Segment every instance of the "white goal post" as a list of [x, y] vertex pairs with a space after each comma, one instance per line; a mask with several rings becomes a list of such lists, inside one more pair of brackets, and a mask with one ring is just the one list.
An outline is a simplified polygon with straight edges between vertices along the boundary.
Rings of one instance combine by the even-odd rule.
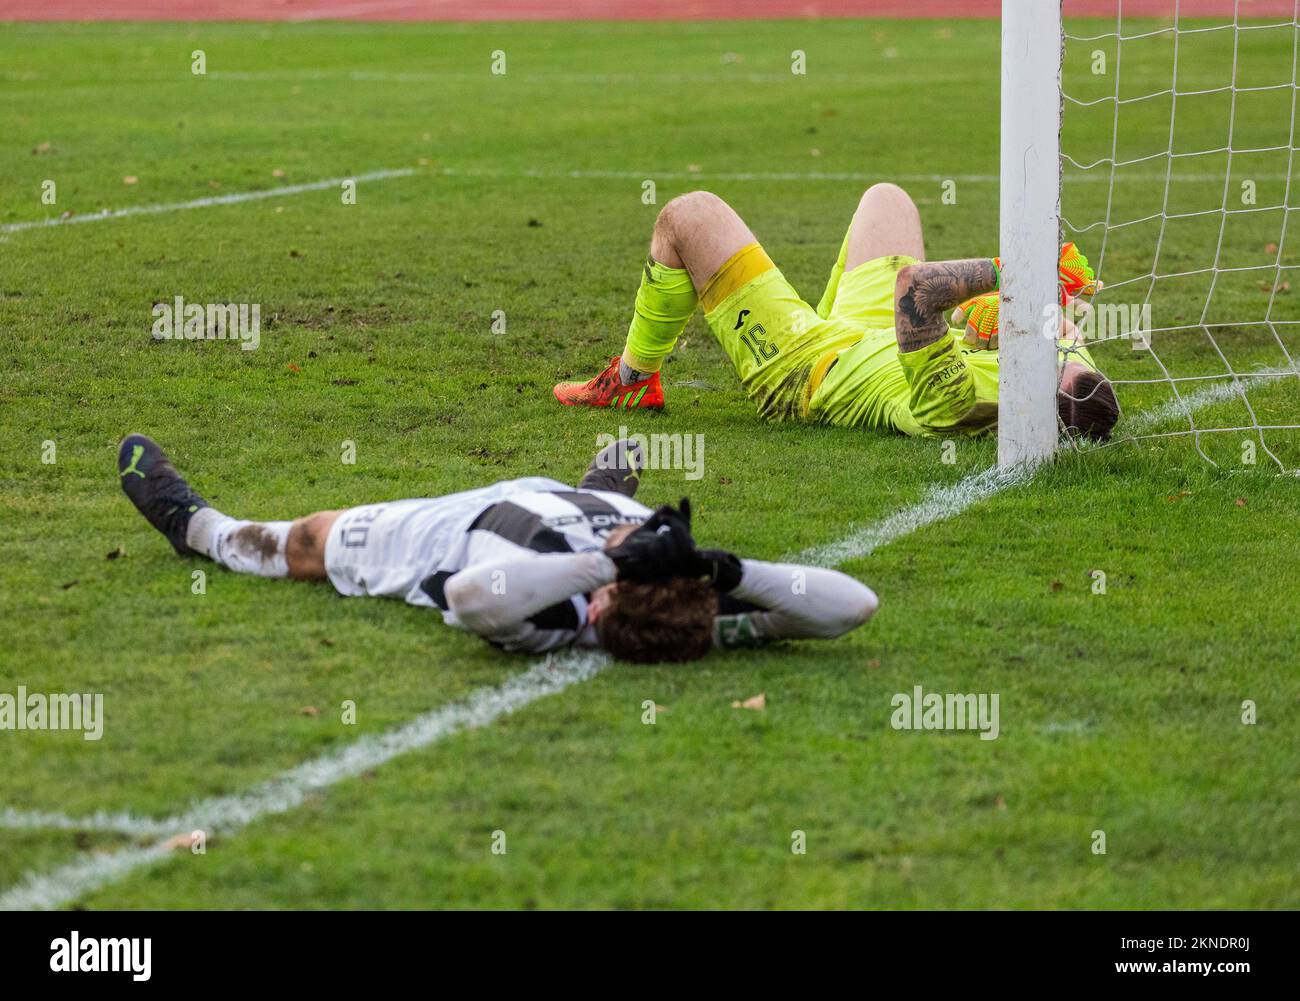
[[1001, 49], [1000, 250], [1002, 267], [999, 321], [1000, 361], [998, 456], [1000, 467], [1039, 462], [1052, 456], [1058, 442], [1056, 338], [1045, 334], [1058, 306], [1057, 267], [1060, 209], [1060, 158], [1062, 22], [1060, 0], [1003, 0]]
[[[1062, 443], [1089, 449], [1123, 443], [1188, 437], [1198, 456], [1215, 466], [1244, 471], [1259, 463], [1300, 476], [1300, 297], [1291, 293], [1300, 271], [1300, 245], [1291, 226], [1300, 211], [1300, 185], [1292, 184], [1300, 143], [1300, 0], [1002, 0], [1000, 123], [1000, 368], [998, 461], [1002, 468], [1047, 460]], [[1057, 410], [1059, 307], [1057, 260], [1062, 242], [1078, 242], [1095, 269], [1099, 288], [1072, 317], [1088, 352], [1128, 411], [1105, 442], [1061, 438]]]

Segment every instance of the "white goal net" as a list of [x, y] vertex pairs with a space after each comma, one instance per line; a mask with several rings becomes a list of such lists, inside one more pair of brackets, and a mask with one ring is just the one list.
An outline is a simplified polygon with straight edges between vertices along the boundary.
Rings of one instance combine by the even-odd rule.
[[1293, 190], [1300, 0], [1167, 0], [1144, 3], [1121, 0], [1066, 1], [1064, 9], [1061, 156], [1061, 233], [1087, 254], [1104, 286], [1095, 298], [1088, 337], [1094, 357], [1113, 382], [1127, 415], [1116, 430], [1116, 442], [1176, 436], [1188, 438], [1203, 460], [1226, 466], [1272, 462], [1285, 471], [1300, 469], [1300, 234], [1288, 224], [1299, 193]]

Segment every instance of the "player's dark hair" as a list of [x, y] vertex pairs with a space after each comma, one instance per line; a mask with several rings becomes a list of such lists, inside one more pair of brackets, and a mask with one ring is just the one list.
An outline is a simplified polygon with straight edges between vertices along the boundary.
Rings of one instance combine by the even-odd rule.
[[1090, 438], [1103, 442], [1109, 440], [1112, 430], [1119, 418], [1119, 406], [1111, 384], [1101, 375], [1094, 371], [1082, 371], [1075, 376], [1068, 390], [1062, 389], [1057, 393], [1058, 415], [1067, 433]]
[[602, 647], [616, 659], [639, 663], [684, 662], [701, 658], [712, 649], [714, 620], [718, 606], [716, 593], [708, 583], [696, 580], [672, 579], [658, 582], [621, 581], [613, 588], [609, 602], [596, 621], [596, 631]]

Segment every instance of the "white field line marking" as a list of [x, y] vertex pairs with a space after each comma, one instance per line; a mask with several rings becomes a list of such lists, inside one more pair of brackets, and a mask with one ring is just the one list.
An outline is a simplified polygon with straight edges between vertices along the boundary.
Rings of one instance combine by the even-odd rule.
[[[240, 794], [209, 798], [176, 817], [160, 821], [121, 814], [109, 815], [118, 826], [104, 826], [102, 813], [83, 820], [50, 813], [21, 813], [10, 809], [0, 814], [0, 828], [110, 829], [132, 834], [175, 835], [201, 830], [209, 834], [232, 835], [259, 818], [288, 811], [300, 805], [308, 795], [456, 733], [486, 725], [537, 700], [595, 676], [610, 663], [601, 653], [568, 654], [535, 664], [496, 688], [480, 689], [461, 702], [435, 709], [388, 733], [362, 736], [347, 747], [320, 755]], [[992, 469], [973, 474], [953, 485], [933, 488], [917, 503], [835, 543], [803, 550], [789, 559], [824, 566], [860, 557], [926, 526], [956, 516], [975, 503], [1013, 485], [1030, 481], [1034, 470], [1024, 467], [1007, 471]], [[129, 876], [133, 871], [166, 858], [171, 853], [166, 837], [153, 845], [110, 853], [88, 853], [47, 873], [31, 873], [19, 884], [0, 895], [0, 910], [54, 909]], [[1171, 412], [1162, 407], [1134, 417], [1131, 422], [1148, 428], [1174, 415], [1228, 399], [1221, 385], [1212, 385], [1185, 396], [1183, 409]]]
[[110, 813], [101, 811], [83, 817], [73, 817], [58, 813], [39, 811], [18, 811], [11, 808], [0, 809], [0, 829], [31, 830], [63, 830], [111, 832], [134, 836], [148, 836], [180, 833], [167, 822], [137, 816], [127, 813]]
[[[511, 71], [509, 79], [545, 84], [570, 83], [585, 85], [619, 83], [638, 85], [664, 83], [668, 85], [766, 83], [803, 87], [803, 78], [786, 70], [732, 70], [677, 72], [626, 70], [610, 72], [585, 72]], [[326, 68], [321, 67], [292, 70], [209, 70], [206, 78], [242, 82], [298, 82], [344, 80], [409, 83], [458, 81], [486, 83], [491, 78], [486, 70], [403, 70]], [[855, 72], [819, 71], [816, 75], [817, 84], [861, 84], [865, 81], [897, 83], [946, 83], [969, 86], [972, 82], [967, 75], [913, 69], [914, 63], [891, 64], [885, 60], [867, 60]], [[189, 77], [188, 72], [144, 73], [134, 71], [127, 77], [71, 79], [75, 83], [171, 82]], [[66, 74], [45, 74], [32, 71], [0, 72], [0, 80], [10, 79], [21, 82], [51, 81], [68, 82]], [[1198, 81], [1181, 75], [1179, 82], [1192, 89]], [[1207, 75], [1200, 80], [1208, 88], [1219, 81]], [[291, 24], [300, 19], [289, 17], [283, 23]]]
[[[443, 167], [432, 169], [431, 173], [445, 177], [552, 180], [558, 179], [643, 181], [647, 179], [662, 180], [757, 182], [837, 182], [872, 183], [885, 179], [898, 183], [941, 183], [947, 180], [964, 183], [993, 184], [999, 181], [998, 175], [978, 174], [887, 174], [879, 172], [770, 171], [754, 172], [655, 170], [640, 171], [579, 169], [554, 171]], [[59, 217], [0, 224], [2, 234], [244, 203], [339, 187], [345, 181], [366, 182], [413, 176], [418, 168], [397, 168], [261, 190], [238, 192], [178, 202], [154, 204]], [[1203, 174], [1174, 177], [1173, 182], [1216, 182], [1222, 180], [1222, 175]], [[1065, 183], [1106, 182], [1107, 176], [1086, 174], [1064, 178]], [[1164, 174], [1129, 177], [1133, 180], [1165, 181]], [[1284, 179], [1286, 175], [1257, 175], [1256, 180]]]
[[102, 221], [142, 215], [151, 215], [262, 200], [339, 187], [348, 179], [360, 183], [409, 176], [416, 172], [415, 167], [372, 171], [368, 173], [260, 190], [205, 197], [188, 201], [138, 206], [87, 214], [18, 222], [0, 225], [0, 232], [5, 233]]
[[[1241, 400], [1247, 384], [1227, 380], [1213, 383], [1191, 394], [1172, 398], [1159, 405], [1135, 414], [1131, 420], [1125, 421], [1123, 428], [1126, 438], [1151, 430], [1174, 418], [1189, 419], [1195, 410], [1231, 400]], [[1249, 389], [1300, 373], [1282, 370], [1265, 370], [1263, 374], [1251, 372], [1249, 378]]]
[[1030, 467], [1016, 467], [1006, 471], [994, 468], [970, 475], [953, 485], [933, 487], [920, 502], [898, 511], [875, 524], [853, 533], [838, 541], [804, 551], [796, 561], [819, 566], [835, 566], [847, 560], [862, 557], [920, 528], [956, 516], [975, 504], [1010, 486], [1029, 481], [1034, 473]]
[[[626, 84], [638, 86], [653, 84], [756, 84], [767, 83], [799, 85], [799, 77], [786, 71], [683, 72], [541, 72], [525, 74], [515, 69], [506, 79], [551, 85], [560, 84], [595, 85]], [[207, 78], [237, 82], [289, 82], [344, 81], [383, 83], [413, 83], [484, 82], [491, 77], [486, 69], [480, 70], [411, 71], [306, 69], [297, 71], [257, 70], [213, 70], [206, 73]], [[961, 83], [965, 78], [959, 75], [871, 68], [865, 65], [860, 73], [818, 73], [818, 83], [861, 84], [866, 80], [893, 83]], [[185, 77], [174, 74], [145, 77], [145, 82], [166, 82]], [[29, 73], [10, 75], [21, 76], [23, 82], [56, 78]]]
[[44, 874], [32, 873], [19, 885], [0, 896], [0, 910], [51, 910], [75, 900], [79, 895], [124, 879], [140, 868], [157, 863], [171, 855], [172, 849], [166, 840], [148, 846], [127, 848], [111, 853], [85, 853], [72, 862]]
[[[802, 77], [786, 71], [735, 70], [676, 72], [624, 70], [611, 72], [526, 72], [516, 69], [508, 75], [513, 82], [522, 79], [531, 84], [618, 85], [710, 85], [771, 84], [803, 88]], [[207, 79], [236, 83], [243, 82], [301, 83], [343, 81], [371, 83], [480, 83], [492, 86], [505, 85], [505, 80], [495, 84], [487, 70], [414, 70], [322, 68], [305, 68], [296, 70], [209, 70], [205, 75]], [[966, 75], [917, 70], [879, 60], [862, 64], [854, 73], [818, 71], [816, 83], [860, 86], [864, 83], [945, 83], [960, 86], [972, 83]], [[189, 70], [145, 72], [134, 68], [127, 74], [105, 78], [97, 76], [72, 77], [62, 73], [45, 73], [29, 70], [0, 70], [0, 82], [120, 86], [132, 84], [169, 84], [192, 79]], [[1180, 75], [1180, 82], [1193, 89], [1197, 81]], [[1219, 81], [1206, 76], [1202, 81], [1207, 88], [1215, 86]], [[295, 19], [287, 17], [280, 25], [292, 25]], [[458, 26], [449, 23], [445, 27], [453, 30]]]
[[141, 821], [150, 834], [167, 835], [152, 845], [109, 853], [88, 853], [45, 874], [33, 874], [0, 896], [0, 910], [53, 909], [128, 876], [132, 871], [167, 857], [169, 837], [202, 829], [208, 835], [232, 835], [258, 818], [291, 810], [304, 802], [308, 795], [377, 767], [404, 753], [419, 749], [455, 733], [485, 726], [542, 698], [597, 675], [610, 661], [601, 653], [571, 653], [536, 663], [497, 687], [479, 689], [465, 699], [428, 712], [387, 733], [365, 735], [342, 748], [303, 763], [240, 794], [208, 798], [177, 817], [162, 821]]
[[[922, 527], [950, 518], [963, 512], [973, 505], [1011, 486], [1028, 482], [1036, 470], [1030, 467], [1014, 467], [1006, 470], [992, 468], [966, 477], [953, 485], [933, 487], [921, 501], [910, 507], [899, 510], [876, 524], [849, 535], [839, 541], [807, 550], [795, 557], [795, 561], [824, 566], [835, 566], [847, 560], [862, 557], [887, 544]], [[1196, 410], [1232, 399], [1240, 399], [1245, 386], [1229, 382], [1211, 384], [1183, 396], [1181, 400], [1171, 400], [1145, 411], [1138, 412], [1125, 422], [1125, 429], [1129, 436], [1150, 430], [1175, 417], [1188, 418]], [[1252, 379], [1249, 389], [1283, 377], [1289, 373], [1280, 372], [1275, 375]]]
[[[704, 180], [802, 182], [843, 182], [872, 183], [885, 180], [900, 183], [940, 183], [947, 180], [965, 183], [991, 184], [1000, 182], [999, 175], [983, 174], [898, 174], [885, 172], [783, 171], [748, 172], [659, 170], [642, 171], [581, 169], [551, 171], [520, 169], [442, 167], [434, 169], [436, 173], [449, 177], [518, 179], [599, 179], [639, 181], [648, 180]], [[1223, 182], [1222, 173], [1175, 176], [1171, 183]], [[1098, 173], [1063, 177], [1063, 184], [1108, 182], [1109, 176]], [[1162, 172], [1142, 175], [1126, 175], [1125, 181], [1165, 182], [1166, 178]], [[1284, 180], [1289, 175], [1258, 175], [1255, 180]]]

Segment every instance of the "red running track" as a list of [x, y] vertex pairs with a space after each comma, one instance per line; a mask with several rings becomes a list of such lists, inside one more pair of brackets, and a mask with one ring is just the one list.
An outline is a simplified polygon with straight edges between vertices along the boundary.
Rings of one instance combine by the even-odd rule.
[[[796, 17], [908, 17], [913, 18], [998, 17], [1002, 0], [0, 0], [0, 21], [215, 20], [283, 21], [288, 20], [467, 21], [738, 19]], [[1291, 19], [1295, 12], [1294, 0], [1239, 0], [1242, 18]], [[1207, 16], [1232, 18], [1234, 0], [1180, 0], [1179, 7], [1183, 17]], [[1124, 0], [1125, 16], [1171, 16], [1175, 0]], [[1116, 0], [1065, 0], [1066, 15], [1114, 16]]]

